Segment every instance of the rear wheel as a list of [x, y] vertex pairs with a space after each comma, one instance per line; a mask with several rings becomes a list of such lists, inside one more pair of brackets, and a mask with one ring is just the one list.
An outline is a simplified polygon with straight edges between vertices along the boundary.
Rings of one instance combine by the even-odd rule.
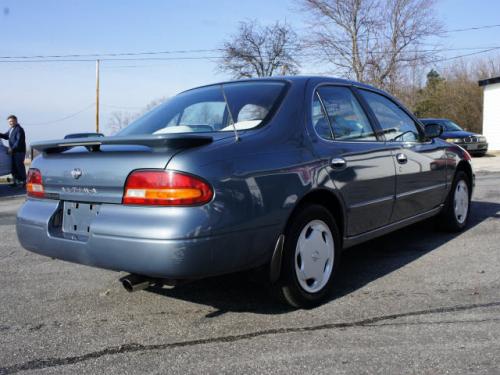
[[295, 307], [308, 308], [318, 305], [328, 297], [331, 291], [334, 277], [340, 260], [340, 234], [334, 219], [328, 210], [319, 205], [310, 205], [303, 208], [294, 215], [289, 226], [286, 230], [281, 278], [277, 288], [280, 295], [287, 303]]
[[467, 224], [470, 209], [471, 191], [470, 181], [466, 173], [462, 171], [457, 171], [452, 187], [442, 212], [440, 222], [443, 228], [449, 231], [453, 231], [455, 232], [463, 230]]

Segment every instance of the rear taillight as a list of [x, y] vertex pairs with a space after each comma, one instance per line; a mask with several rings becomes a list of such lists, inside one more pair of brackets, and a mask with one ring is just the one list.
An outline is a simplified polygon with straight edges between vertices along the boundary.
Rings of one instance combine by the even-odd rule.
[[123, 199], [123, 204], [140, 205], [157, 205], [166, 206], [195, 205], [204, 204], [210, 201], [213, 196], [213, 191], [209, 184], [196, 177], [175, 171], [138, 170], [131, 173], [127, 179]]
[[41, 173], [38, 169], [30, 168], [28, 172], [26, 187], [27, 192], [27, 196], [40, 198], [44, 197], [44, 190]]

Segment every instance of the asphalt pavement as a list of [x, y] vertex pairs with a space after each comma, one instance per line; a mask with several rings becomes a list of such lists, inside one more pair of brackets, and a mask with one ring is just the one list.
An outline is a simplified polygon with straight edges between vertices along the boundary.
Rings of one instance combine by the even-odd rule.
[[1, 198], [0, 206], [0, 374], [65, 374], [70, 373], [107, 374], [291, 373], [394, 374], [500, 374], [500, 173], [478, 173], [469, 227], [461, 234], [450, 234], [436, 231], [432, 221], [424, 222], [353, 248], [345, 253], [332, 300], [313, 310], [292, 310], [277, 304], [266, 286], [245, 273], [204, 280], [174, 288], [155, 288], [130, 294], [125, 291], [117, 281], [123, 274], [62, 262], [30, 253], [20, 247], [15, 234], [15, 214], [23, 198]]

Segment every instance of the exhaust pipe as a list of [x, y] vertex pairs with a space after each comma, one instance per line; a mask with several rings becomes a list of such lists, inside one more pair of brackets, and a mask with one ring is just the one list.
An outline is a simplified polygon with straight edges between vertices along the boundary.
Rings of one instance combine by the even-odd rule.
[[154, 283], [155, 283], [155, 280], [147, 277], [135, 274], [131, 274], [120, 279], [124, 288], [129, 292], [133, 292], [145, 289]]

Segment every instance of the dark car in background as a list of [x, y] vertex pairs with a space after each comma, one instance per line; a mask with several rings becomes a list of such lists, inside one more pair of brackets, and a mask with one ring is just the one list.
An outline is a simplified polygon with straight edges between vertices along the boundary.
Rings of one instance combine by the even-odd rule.
[[27, 184], [28, 198], [17, 214], [17, 237], [24, 248], [49, 257], [132, 274], [121, 281], [131, 291], [151, 285], [183, 281], [256, 268], [267, 271], [269, 280], [281, 298], [296, 307], [311, 307], [324, 300], [332, 289], [342, 250], [427, 218], [440, 215], [440, 223], [449, 230], [460, 231], [467, 226], [474, 178], [469, 154], [459, 147], [439, 139], [439, 125], [425, 129], [405, 107], [389, 94], [362, 83], [323, 77], [280, 77], [220, 83], [185, 91], [138, 119], [115, 136], [48, 141], [34, 144], [42, 154], [33, 161]]
[[463, 129], [453, 121], [445, 118], [423, 118], [419, 120], [426, 126], [433, 124], [437, 124], [442, 127], [443, 131], [440, 137], [448, 142], [456, 144], [462, 147], [474, 156], [482, 156], [486, 154], [488, 147], [487, 139], [483, 135], [470, 132]]
[[11, 163], [12, 165], [11, 157], [8, 153], [8, 148], [2, 143], [4, 142], [0, 140], [0, 176], [2, 176], [7, 175], [11, 173]]

